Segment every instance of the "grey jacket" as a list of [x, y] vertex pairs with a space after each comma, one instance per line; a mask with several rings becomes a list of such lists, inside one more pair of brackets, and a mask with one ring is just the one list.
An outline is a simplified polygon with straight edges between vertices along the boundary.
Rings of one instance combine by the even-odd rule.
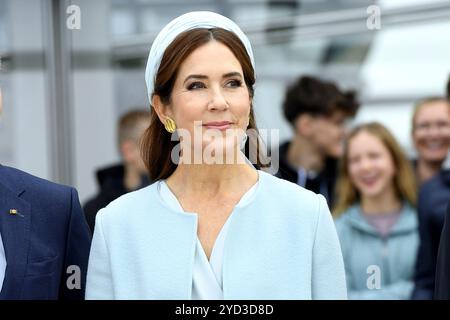
[[419, 242], [418, 227], [418, 222], [416, 210], [405, 202], [400, 216], [389, 235], [384, 238], [367, 221], [362, 214], [359, 204], [352, 206], [335, 221], [344, 259], [349, 299], [409, 299], [413, 288], [413, 276]]

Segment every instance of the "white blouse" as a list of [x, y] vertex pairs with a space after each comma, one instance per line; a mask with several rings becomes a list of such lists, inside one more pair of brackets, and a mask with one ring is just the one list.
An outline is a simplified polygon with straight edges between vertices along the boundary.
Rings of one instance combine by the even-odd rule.
[[[223, 256], [224, 245], [230, 219], [232, 212], [223, 226], [217, 237], [213, 247], [209, 262], [198, 236], [195, 252], [195, 256], [193, 270], [192, 294], [191, 299], [196, 300], [223, 300], [222, 274]], [[160, 196], [167, 206], [176, 211], [184, 211], [178, 200], [169, 188], [163, 179], [158, 182], [158, 188]], [[259, 181], [254, 185], [245, 193], [236, 206], [239, 207], [251, 202], [255, 193]]]

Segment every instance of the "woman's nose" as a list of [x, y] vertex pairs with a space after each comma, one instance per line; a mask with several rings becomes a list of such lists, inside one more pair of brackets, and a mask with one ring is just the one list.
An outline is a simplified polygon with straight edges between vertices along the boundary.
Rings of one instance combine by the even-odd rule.
[[229, 106], [227, 101], [221, 89], [222, 88], [213, 88], [212, 87], [210, 100], [208, 105], [208, 109], [213, 110], [226, 110]]

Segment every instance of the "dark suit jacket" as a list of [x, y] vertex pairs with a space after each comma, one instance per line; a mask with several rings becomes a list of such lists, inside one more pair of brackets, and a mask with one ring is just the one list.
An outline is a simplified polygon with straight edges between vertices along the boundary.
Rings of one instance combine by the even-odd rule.
[[[84, 299], [87, 265], [91, 240], [89, 230], [80, 206], [77, 193], [75, 189], [46, 181], [30, 175], [18, 170], [0, 165], [0, 228], [7, 264], [0, 299]], [[77, 286], [77, 274], [81, 276], [81, 289], [73, 288]], [[80, 273], [74, 268], [68, 266], [79, 266]]]
[[416, 265], [415, 280], [415, 287], [412, 295], [412, 299], [433, 299], [433, 294], [435, 286], [436, 264], [440, 238], [449, 199], [450, 199], [450, 170], [442, 170], [436, 175], [420, 187], [418, 202], [418, 211], [419, 225], [420, 243]]
[[442, 231], [439, 248], [437, 261], [435, 294], [434, 295], [435, 299], [444, 300], [450, 300], [450, 204], [447, 209], [444, 226]]

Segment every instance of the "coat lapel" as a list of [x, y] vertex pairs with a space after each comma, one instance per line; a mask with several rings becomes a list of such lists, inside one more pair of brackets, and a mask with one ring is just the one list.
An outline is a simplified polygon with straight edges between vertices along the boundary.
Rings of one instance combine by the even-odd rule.
[[20, 197], [24, 192], [23, 188], [17, 188], [5, 184], [5, 178], [2, 174], [0, 166], [0, 231], [2, 238], [7, 264], [0, 299], [20, 299], [22, 288], [27, 262], [27, 258], [30, 236], [30, 220], [31, 207], [29, 203]]

